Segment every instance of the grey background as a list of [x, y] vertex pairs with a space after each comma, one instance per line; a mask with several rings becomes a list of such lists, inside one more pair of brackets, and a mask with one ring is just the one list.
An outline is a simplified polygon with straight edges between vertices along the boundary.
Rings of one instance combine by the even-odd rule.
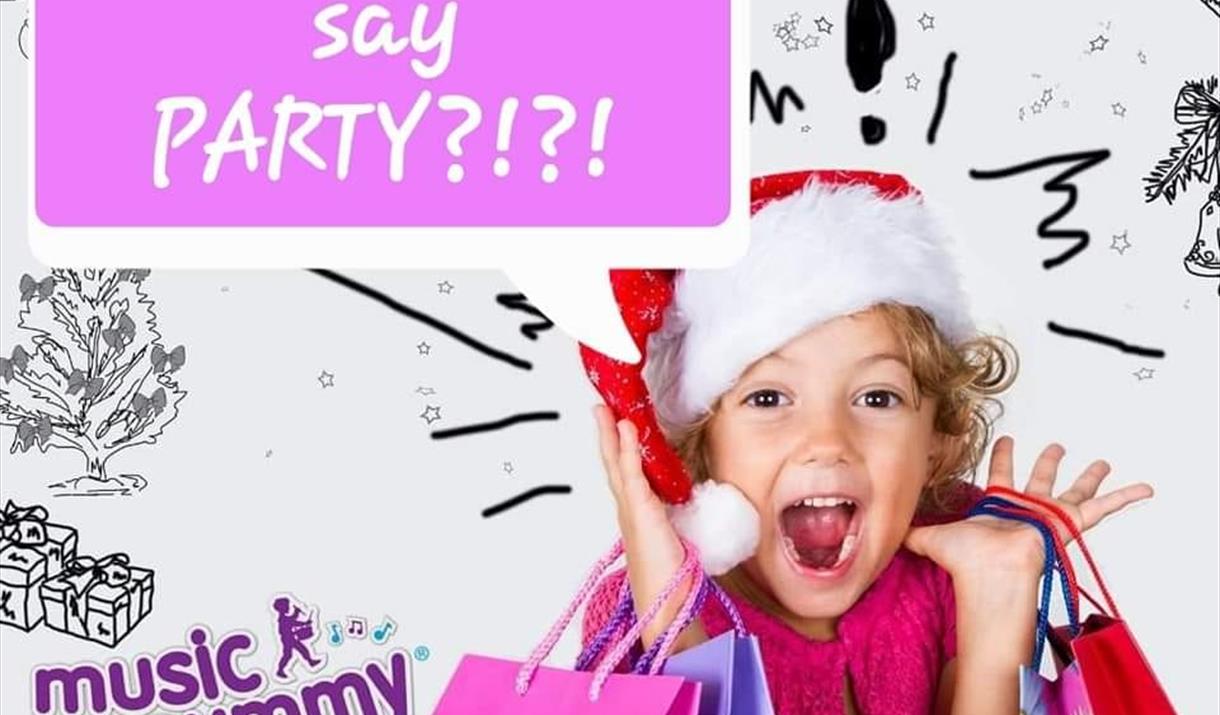
[[[178, 375], [189, 394], [159, 446], [126, 451], [110, 467], [144, 474], [152, 483], [141, 496], [124, 499], [51, 499], [44, 485], [79, 473], [84, 464], [73, 452], [0, 454], [3, 498], [48, 505], [55, 521], [78, 527], [82, 553], [130, 552], [135, 562], [156, 569], [155, 611], [114, 652], [42, 628], [28, 635], [2, 630], [0, 712], [21, 712], [29, 708], [29, 676], [35, 664], [128, 657], [182, 643], [191, 624], [208, 623], [215, 634], [249, 628], [271, 646], [270, 596], [287, 590], [320, 609], [324, 621], [352, 614], [397, 620], [396, 647], [428, 646], [432, 657], [414, 665], [417, 708], [429, 712], [463, 652], [523, 657], [562, 608], [586, 569], [614, 537], [613, 512], [598, 462], [590, 407], [595, 400], [570, 339], [553, 330], [533, 344], [517, 332], [526, 317], [495, 305], [495, 293], [515, 291], [501, 274], [488, 272], [355, 272], [351, 275], [534, 364], [530, 372], [499, 363], [307, 272], [155, 272], [147, 281], [167, 344], [186, 343], [189, 363]], [[754, 174], [824, 165], [904, 170], [942, 210], [957, 237], [976, 316], [984, 327], [1015, 341], [1022, 370], [998, 430], [1015, 435], [1021, 478], [1051, 440], [1066, 445], [1065, 474], [1074, 476], [1096, 457], [1114, 464], [1111, 484], [1150, 480], [1158, 496], [1098, 527], [1089, 540], [1121, 609], [1181, 713], [1217, 712], [1217, 553], [1218, 318], [1216, 284], [1185, 274], [1181, 262], [1193, 239], [1206, 188], [1195, 184], [1173, 205], [1143, 203], [1140, 179], [1176, 140], [1172, 105], [1182, 81], [1215, 72], [1217, 18], [1199, 2], [893, 2], [900, 43], [877, 93], [854, 92], [843, 59], [843, 2], [753, 2], [752, 59], [774, 89], [789, 83], [807, 103], [776, 127], [761, 109], [751, 135]], [[25, 273], [44, 274], [26, 245], [26, 65], [16, 47], [25, 3], [0, 3], [0, 354], [26, 338], [16, 330], [18, 279]], [[1034, 227], [1062, 201], [1040, 189], [1060, 168], [998, 182], [971, 182], [967, 170], [1001, 168], [1052, 154], [1106, 147], [1112, 158], [1077, 178], [1081, 200], [1062, 225], [1090, 230], [1094, 242], [1078, 258], [1048, 272], [1040, 264], [1069, 244], [1038, 239]], [[528, 411], [558, 410], [563, 419], [437, 442], [420, 414], [428, 404], [441, 407], [440, 429]], [[1166, 350], [1165, 360], [1143, 358], [1048, 332], [1047, 320]], [[960, 54], [938, 143], [923, 141], [944, 56], [951, 50]], [[535, 485], [571, 483], [572, 495], [545, 497], [488, 520], [481, 509]], [[813, 20], [824, 15], [833, 25], [816, 47], [788, 52], [773, 27], [799, 11], [798, 35], [819, 34]], [[866, 112], [887, 118], [890, 138], [877, 148], [862, 146], [856, 118]], [[350, 642], [338, 650], [318, 645], [338, 665], [356, 665], [379, 649]], [[567, 665], [577, 650], [574, 628], [551, 661]], [[1027, 109], [1049, 87], [1055, 99], [1036, 116]], [[1120, 253], [1109, 246], [1125, 230], [1132, 247]], [[917, 19], [924, 11], [935, 17], [935, 29], [921, 31]], [[1103, 51], [1087, 51], [1098, 34], [1109, 39]], [[322, 370], [335, 374], [333, 389], [317, 382]], [[907, 89], [903, 78], [914, 71], [919, 89]], [[268, 649], [256, 661], [266, 669], [274, 656]], [[1155, 370], [1151, 380], [1133, 376], [1141, 367]]]

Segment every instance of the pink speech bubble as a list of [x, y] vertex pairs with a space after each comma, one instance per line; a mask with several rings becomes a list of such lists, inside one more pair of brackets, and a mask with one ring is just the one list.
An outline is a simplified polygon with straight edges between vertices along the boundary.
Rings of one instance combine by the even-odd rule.
[[[575, 2], [548, 0], [368, 3], [133, 0], [122, 5], [42, 1], [35, 22], [35, 206], [39, 220], [52, 227], [111, 226], [705, 226], [723, 223], [730, 204], [729, 0]], [[219, 149], [224, 138], [248, 141], [246, 150], [219, 154], [208, 168], [208, 143]], [[233, 109], [248, 99], [248, 112]]]

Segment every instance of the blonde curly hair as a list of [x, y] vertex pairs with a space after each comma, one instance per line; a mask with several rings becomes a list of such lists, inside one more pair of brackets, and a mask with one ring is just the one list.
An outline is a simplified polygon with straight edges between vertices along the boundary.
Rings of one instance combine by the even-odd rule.
[[[1019, 369], [1019, 360], [1014, 345], [1000, 336], [978, 334], [957, 344], [951, 344], [936, 328], [933, 318], [921, 308], [884, 301], [869, 308], [885, 320], [903, 345], [917, 387], [915, 405], [917, 410], [925, 397], [936, 398], [937, 404], [933, 425], [935, 431], [949, 437], [947, 448], [932, 467], [932, 474], [921, 496], [919, 509], [946, 509], [950, 497], [962, 482], [971, 484], [991, 438], [994, 423], [1003, 413], [1003, 404], [995, 397], [1011, 388]], [[718, 408], [719, 402], [696, 422], [667, 436], [696, 483], [712, 478], [707, 446], [708, 427]]]

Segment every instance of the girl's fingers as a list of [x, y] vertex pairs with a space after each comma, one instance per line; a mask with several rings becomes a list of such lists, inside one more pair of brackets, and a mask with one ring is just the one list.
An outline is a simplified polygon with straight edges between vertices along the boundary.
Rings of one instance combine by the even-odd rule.
[[1142, 483], [1127, 486], [1099, 497], [1087, 500], [1079, 505], [1083, 525], [1082, 530], [1091, 528], [1105, 518], [1130, 504], [1153, 497], [1153, 491], [1150, 485]]
[[643, 472], [639, 448], [638, 433], [634, 424], [627, 420], [620, 420], [618, 425], [620, 449], [618, 466], [624, 494], [632, 503], [638, 503], [642, 499], [646, 499], [651, 493], [651, 489]]
[[616, 499], [621, 501], [622, 481], [618, 466], [619, 462], [619, 442], [612, 417], [607, 409], [602, 405], [598, 405], [593, 408], [599, 436], [600, 455], [610, 488]]
[[987, 487], [1000, 486], [1013, 488], [1013, 439], [1007, 435], [997, 440], [993, 445]]
[[1065, 449], [1060, 444], [1052, 443], [1043, 450], [1035, 464], [1029, 482], [1024, 490], [1029, 494], [1048, 498], [1052, 496], [1052, 492], [1059, 465], [1065, 453]]
[[1060, 501], [1071, 504], [1078, 505], [1085, 501], [1094, 497], [1103, 480], [1111, 471], [1111, 467], [1105, 460], [1097, 460], [1091, 464], [1081, 476], [1077, 478], [1070, 488], [1058, 497]]

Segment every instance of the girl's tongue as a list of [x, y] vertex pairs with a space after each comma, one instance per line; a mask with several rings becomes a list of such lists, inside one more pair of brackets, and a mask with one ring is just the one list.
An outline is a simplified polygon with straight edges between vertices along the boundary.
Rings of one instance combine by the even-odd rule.
[[781, 518], [784, 534], [802, 565], [817, 569], [830, 569], [838, 563], [841, 555], [846, 556], [844, 545], [855, 509], [852, 504], [841, 504], [834, 506], [819, 506], [795, 505], [782, 510]]

